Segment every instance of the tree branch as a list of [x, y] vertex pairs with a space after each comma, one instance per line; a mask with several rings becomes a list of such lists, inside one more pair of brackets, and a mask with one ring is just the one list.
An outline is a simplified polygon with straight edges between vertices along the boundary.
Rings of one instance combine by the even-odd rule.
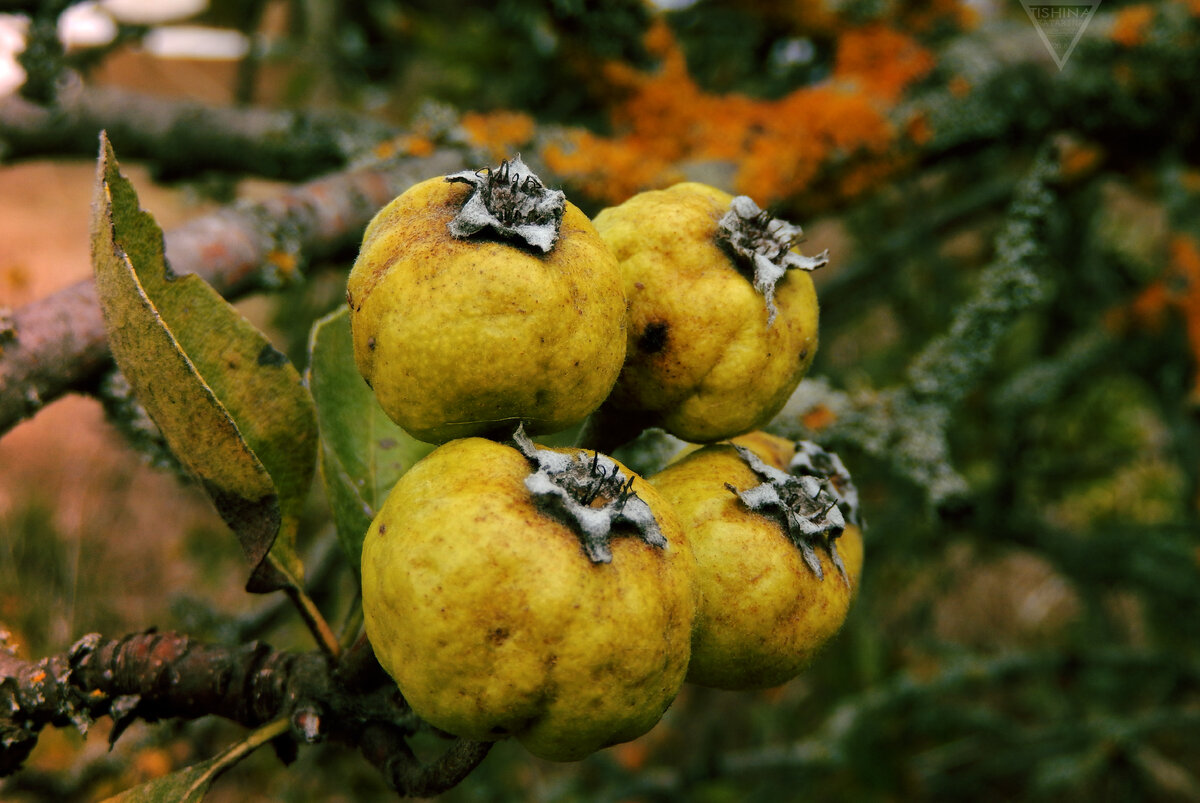
[[[326, 176], [261, 203], [235, 204], [166, 232], [166, 255], [175, 274], [197, 273], [227, 297], [235, 298], [257, 288], [276, 286], [297, 270], [298, 263], [332, 253], [353, 241], [377, 210], [408, 186], [433, 174], [457, 172], [466, 166], [462, 154], [444, 149], [427, 158], [390, 161]], [[67, 392], [86, 390], [111, 363], [103, 321], [91, 278], [13, 311], [0, 310], [0, 434]]]
[[94, 153], [99, 132], [105, 129], [124, 157], [154, 160], [166, 174], [198, 172], [210, 168], [290, 180], [303, 180], [341, 167], [397, 133], [396, 128], [378, 120], [349, 113], [277, 110], [263, 108], [225, 107], [110, 87], [91, 87], [78, 82], [58, 94], [55, 104], [41, 105], [14, 94], [0, 100], [0, 139], [5, 159], [66, 154], [78, 155]]
[[489, 752], [493, 743], [458, 739], [440, 756], [428, 764], [421, 764], [403, 737], [403, 731], [386, 723], [373, 723], [363, 730], [361, 746], [364, 756], [381, 771], [390, 786], [402, 795], [416, 797], [430, 797], [457, 785], [479, 765]]
[[83, 637], [68, 652], [34, 661], [25, 661], [0, 648], [0, 776], [15, 772], [25, 760], [43, 728], [74, 726], [83, 734], [94, 720], [107, 715], [115, 721], [109, 740], [115, 741], [129, 723], [181, 717], [190, 720], [214, 714], [252, 728], [282, 717], [290, 719], [292, 738], [309, 744], [326, 738], [361, 749], [368, 760], [383, 772], [388, 782], [403, 795], [425, 796], [444, 791], [464, 779], [486, 755], [491, 744], [459, 740], [427, 766], [416, 759], [405, 738], [426, 726], [412, 714], [396, 687], [379, 666], [364, 638], [336, 665], [321, 653], [284, 653], [259, 642], [230, 646], [199, 643], [182, 634], [147, 632], [109, 641], [96, 634]]
[[115, 640], [104, 640], [97, 633], [82, 638], [66, 653], [27, 663], [3, 651], [0, 655], [0, 775], [17, 770], [43, 727], [73, 725], [84, 733], [95, 719], [108, 715], [114, 720], [113, 741], [134, 718], [152, 721], [175, 717], [196, 718], [213, 713], [252, 728], [285, 714], [337, 702], [331, 688], [329, 664], [317, 653], [299, 655], [277, 652], [258, 642], [235, 646], [204, 645], [177, 634], [142, 633]]

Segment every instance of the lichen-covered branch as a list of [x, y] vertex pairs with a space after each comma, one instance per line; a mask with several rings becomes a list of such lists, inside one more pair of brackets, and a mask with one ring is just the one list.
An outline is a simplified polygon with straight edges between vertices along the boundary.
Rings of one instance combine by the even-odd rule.
[[282, 653], [256, 642], [235, 646], [206, 645], [177, 634], [142, 633], [108, 641], [94, 633], [79, 640], [68, 652], [32, 662], [23, 661], [4, 651], [0, 655], [0, 775], [17, 770], [43, 728], [73, 726], [84, 733], [95, 719], [108, 715], [115, 721], [112, 738], [117, 738], [125, 726], [137, 719], [152, 721], [174, 717], [195, 718], [214, 713], [252, 728], [278, 717], [327, 707], [333, 700], [330, 665], [319, 655]]
[[[410, 185], [432, 174], [452, 172], [463, 168], [463, 155], [448, 149], [423, 159], [405, 159], [378, 163], [318, 179], [260, 203], [232, 205], [166, 232], [166, 255], [175, 274], [197, 273], [227, 297], [237, 297], [255, 289], [279, 285], [297, 270], [302, 261], [317, 258], [351, 242], [378, 209]], [[16, 310], [0, 312], [0, 434], [64, 393], [88, 389], [111, 363], [103, 321], [90, 278]]]
[[465, 741], [453, 742], [444, 755], [427, 764], [418, 761], [405, 739], [424, 726], [412, 713], [389, 678], [381, 671], [365, 639], [336, 664], [320, 653], [286, 653], [257, 642], [231, 646], [200, 643], [182, 634], [147, 632], [110, 640], [94, 634], [82, 638], [65, 653], [34, 661], [22, 660], [0, 647], [0, 777], [19, 769], [45, 727], [74, 727], [84, 734], [94, 720], [108, 715], [115, 722], [109, 738], [114, 742], [131, 722], [216, 715], [252, 728], [282, 717], [290, 719], [292, 738], [304, 744], [326, 739], [361, 748], [366, 758], [383, 771], [388, 782], [402, 794], [422, 796], [438, 793], [458, 783], [484, 758], [491, 744]]
[[289, 180], [302, 180], [342, 167], [399, 132], [380, 120], [342, 113], [282, 110], [213, 105], [116, 88], [84, 86], [77, 81], [49, 104], [41, 105], [14, 94], [0, 99], [0, 148], [5, 159], [94, 153], [99, 131], [106, 130], [126, 158], [152, 159], [165, 174], [217, 169]]
[[[1019, 316], [1046, 295], [1039, 273], [1044, 235], [1041, 230], [1054, 200], [1052, 185], [1056, 169], [1049, 153], [1041, 154], [1017, 189], [1005, 225], [997, 237], [995, 261], [982, 272], [976, 292], [955, 314], [946, 333], [930, 342], [910, 364], [905, 385], [876, 392], [862, 391], [850, 394], [813, 379], [802, 384], [775, 426], [783, 434], [796, 438], [817, 438], [826, 443], [848, 442], [887, 463], [901, 476], [923, 489], [931, 508], [944, 512], [966, 493], [966, 482], [953, 467], [947, 434], [951, 410], [978, 384], [992, 361], [997, 348]], [[818, 434], [801, 423], [805, 413], [821, 407], [835, 422]]]

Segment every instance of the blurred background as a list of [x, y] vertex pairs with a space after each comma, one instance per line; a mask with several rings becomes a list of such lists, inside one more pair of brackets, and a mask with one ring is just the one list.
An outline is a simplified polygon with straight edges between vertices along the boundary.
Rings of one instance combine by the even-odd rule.
[[[857, 480], [867, 524], [863, 586], [844, 630], [797, 681], [753, 694], [688, 688], [651, 734], [572, 765], [547, 764], [503, 743], [446, 801], [1114, 801], [1200, 801], [1200, 97], [1200, 4], [1196, 0], [1056, 6], [1007, 0], [618, 0], [145, 2], [0, 2], [0, 190], [0, 310], [19, 307], [90, 275], [87, 235], [96, 146], [9, 137], [11, 114], [61, 93], [111, 88], [220, 108], [259, 106], [341, 116], [353, 146], [341, 162], [246, 165], [190, 157], [121, 158], [144, 204], [166, 229], [231, 202], [265, 198], [299, 180], [355, 162], [462, 149], [482, 166], [516, 152], [590, 214], [640, 191], [691, 178], [744, 194], [806, 229], [805, 253], [830, 249], [831, 263], [815, 275], [822, 304], [821, 347], [809, 377], [771, 429], [836, 449]], [[236, 544], [198, 490], [150, 463], [117, 432], [95, 399], [75, 395], [53, 403], [0, 438], [0, 627], [21, 656], [41, 658], [96, 630], [112, 637], [156, 626], [222, 642], [261, 638], [280, 648], [310, 649], [304, 628], [277, 600], [244, 594], [245, 569]], [[47, 731], [23, 773], [0, 782], [0, 801], [93, 801], [211, 755], [239, 736], [237, 727], [207, 721], [134, 726], [109, 753], [101, 722], [86, 741], [73, 731]], [[208, 800], [393, 800], [361, 756], [327, 745], [303, 751], [291, 767], [261, 750], [217, 783]], [[351, 250], [305, 265], [281, 290], [240, 299], [238, 306], [302, 367], [310, 321], [341, 302]], [[333, 622], [344, 616], [355, 593], [317, 489], [301, 536], [315, 596]]]

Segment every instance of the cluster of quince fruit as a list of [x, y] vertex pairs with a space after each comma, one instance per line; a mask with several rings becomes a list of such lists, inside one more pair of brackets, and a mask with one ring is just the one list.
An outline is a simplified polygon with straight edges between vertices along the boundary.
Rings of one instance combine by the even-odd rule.
[[[390, 417], [416, 438], [441, 445], [400, 478], [366, 534], [362, 558], [362, 599], [368, 636], [380, 661], [416, 714], [443, 731], [468, 739], [516, 738], [537, 756], [568, 761], [643, 734], [659, 720], [685, 681], [727, 689], [765, 688], [793, 678], [842, 624], [856, 590], [863, 557], [855, 491], [840, 460], [808, 442], [796, 444], [755, 430], [778, 413], [810, 365], [817, 346], [817, 300], [809, 272], [827, 260], [795, 251], [800, 229], [764, 213], [751, 201], [694, 182], [641, 194], [590, 219], [515, 158], [494, 168], [431, 178], [410, 188], [378, 213], [367, 229], [347, 289], [357, 367]], [[544, 448], [528, 435], [561, 431], [590, 415], [633, 431], [653, 425], [697, 446], [648, 479], [591, 448]]]

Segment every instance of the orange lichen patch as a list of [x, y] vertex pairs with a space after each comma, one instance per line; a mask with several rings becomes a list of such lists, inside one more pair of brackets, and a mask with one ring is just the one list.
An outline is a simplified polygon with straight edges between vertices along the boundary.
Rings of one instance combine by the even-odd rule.
[[377, 144], [372, 150], [374, 156], [381, 159], [387, 159], [397, 155], [399, 150], [395, 140], [386, 140]]
[[891, 160], [868, 161], [850, 165], [839, 173], [839, 179], [833, 187], [839, 200], [849, 201], [860, 197], [883, 183], [886, 178], [894, 173], [899, 165], [903, 163], [901, 159]]
[[[838, 159], [845, 163], [844, 172], [857, 165], [848, 161], [849, 157], [878, 159], [888, 152], [894, 140], [894, 131], [889, 121], [865, 95], [831, 87], [802, 88], [768, 105], [770, 113], [759, 123], [744, 130], [746, 142], [737, 179], [737, 191], [767, 204], [801, 193], [812, 184], [829, 162]], [[726, 158], [736, 158], [737, 154], [731, 154]]]
[[[1171, 246], [1172, 257], [1171, 268], [1180, 281], [1178, 287], [1172, 288], [1175, 302], [1185, 318], [1187, 335], [1190, 349], [1194, 359], [1200, 368], [1200, 246], [1194, 238], [1180, 235], [1173, 239]], [[1192, 396], [1200, 400], [1200, 369], [1195, 376]]]
[[1111, 38], [1120, 45], [1127, 47], [1135, 47], [1144, 43], [1147, 35], [1148, 29], [1155, 15], [1155, 8], [1146, 2], [1145, 4], [1127, 6], [1118, 10], [1110, 34]]
[[613, 757], [620, 766], [629, 771], [638, 771], [644, 766], [649, 753], [647, 746], [639, 740], [634, 741], [621, 744], [614, 747], [612, 753]]
[[676, 40], [670, 28], [663, 17], [659, 17], [652, 21], [643, 37], [643, 44], [649, 54], [660, 59], [669, 57], [678, 52]]
[[934, 55], [911, 37], [881, 24], [873, 24], [847, 32], [840, 38], [835, 56], [834, 77], [839, 80], [854, 82], [870, 93], [889, 101], [895, 101], [911, 84], [927, 75], [935, 65]]
[[289, 252], [276, 249], [272, 249], [266, 256], [266, 261], [273, 266], [282, 277], [291, 277], [296, 272], [298, 265], [298, 261], [296, 256]]
[[[614, 101], [610, 114], [615, 134], [605, 137], [577, 130], [543, 147], [542, 158], [562, 179], [598, 199], [616, 203], [641, 190], [669, 185], [681, 177], [677, 165], [683, 162], [720, 161], [738, 164], [733, 189], [765, 205], [799, 195], [820, 181], [836, 190], [833, 199], [857, 195], [895, 169], [895, 160], [890, 154], [897, 133], [888, 117], [890, 101], [933, 65], [927, 52], [909, 38], [878, 26], [861, 35], [847, 57], [845, 72], [854, 82], [802, 87], [779, 99], [758, 99], [735, 93], [717, 95], [701, 89], [689, 75], [685, 57], [667, 26], [660, 21], [651, 26], [645, 45], [660, 60], [657, 69], [643, 72], [621, 62], [602, 65], [599, 71]], [[868, 61], [880, 68], [872, 73]]]
[[142, 750], [134, 757], [131, 768], [136, 776], [138, 782], [142, 782], [167, 775], [175, 767], [170, 753], [162, 748], [151, 747]]
[[1129, 311], [1132, 322], [1143, 328], [1158, 329], [1162, 326], [1166, 311], [1170, 308], [1171, 301], [1165, 282], [1157, 281], [1145, 288], [1135, 299], [1129, 307]]
[[0, 304], [10, 304], [23, 303], [28, 300], [33, 283], [30, 271], [24, 264], [17, 263], [0, 266]]
[[912, 142], [918, 145], [926, 145], [933, 137], [933, 130], [927, 116], [921, 112], [913, 115], [908, 121], [905, 128], [905, 133]]
[[535, 133], [535, 124], [533, 118], [523, 113], [508, 111], [496, 111], [487, 113], [470, 112], [463, 115], [461, 123], [473, 145], [487, 149], [491, 158], [496, 161], [508, 158], [531, 141]]
[[427, 137], [416, 134], [407, 134], [378, 143], [372, 150], [374, 156], [381, 159], [391, 158], [397, 156], [404, 156], [425, 157], [431, 155], [435, 149], [435, 143]]
[[1127, 323], [1154, 330], [1161, 327], [1168, 311], [1176, 311], [1183, 316], [1188, 346], [1196, 366], [1192, 395], [1195, 400], [1200, 401], [1200, 244], [1192, 235], [1176, 234], [1170, 242], [1170, 260], [1164, 276], [1147, 287], [1133, 300], [1126, 313], [1110, 316], [1109, 323], [1118, 326]]
[[1065, 181], [1072, 182], [1091, 175], [1102, 163], [1104, 155], [1103, 149], [1093, 143], [1072, 139], [1061, 142], [1058, 149], [1060, 178]]
[[837, 415], [833, 411], [823, 404], [818, 404], [801, 415], [800, 419], [805, 428], [811, 431], [817, 432], [827, 428], [832, 425], [837, 421]]
[[969, 80], [962, 76], [956, 75], [949, 80], [947, 84], [947, 89], [953, 97], [962, 98], [969, 94], [972, 86]]
[[568, 181], [584, 194], [606, 203], [616, 204], [645, 189], [662, 188], [683, 179], [682, 175], [675, 171], [670, 160], [665, 160], [646, 153], [630, 138], [607, 139], [582, 130], [567, 132], [562, 140], [549, 143], [542, 149], [541, 156], [552, 171]]
[[431, 139], [421, 136], [411, 136], [404, 138], [401, 148], [407, 154], [416, 157], [425, 157], [431, 155], [435, 149], [434, 143]]

